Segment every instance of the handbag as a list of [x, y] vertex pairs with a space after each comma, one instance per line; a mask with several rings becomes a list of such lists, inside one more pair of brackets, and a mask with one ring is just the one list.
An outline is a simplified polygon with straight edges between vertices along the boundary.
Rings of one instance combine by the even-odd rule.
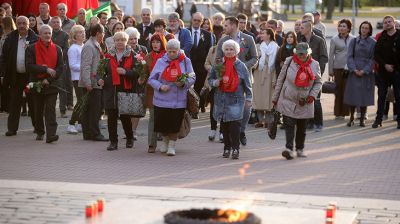
[[[193, 87], [192, 87], [188, 89], [187, 94], [187, 105], [186, 107], [187, 111], [191, 114], [197, 114], [199, 113], [199, 109], [200, 99], [198, 95], [194, 89]], [[186, 58], [184, 61], [185, 68], [185, 72], [187, 72], [186, 62]]]
[[144, 117], [146, 112], [144, 105], [144, 94], [142, 93], [119, 92], [118, 92], [118, 107], [119, 115], [128, 115], [136, 117]]
[[[276, 138], [277, 128], [278, 122], [279, 124], [280, 115], [278, 111], [276, 111], [275, 106], [274, 106], [271, 111], [271, 112], [273, 116], [273, 121], [269, 123], [268, 124], [268, 129], [267, 133], [270, 139], [273, 140]], [[293, 59], [291, 59], [286, 69], [285, 75], [284, 79], [282, 83], [282, 87], [280, 90], [280, 92], [278, 98], [279, 100], [279, 97], [283, 88], [283, 86], [285, 82], [287, 74], [288, 68], [290, 67], [292, 60]]]
[[184, 138], [190, 133], [191, 127], [191, 119], [189, 114], [186, 110], [184, 114], [184, 115], [180, 129], [178, 133], [178, 138], [180, 139]]
[[337, 93], [336, 92], [336, 83], [330, 78], [329, 77], [328, 81], [325, 81], [322, 86], [322, 93], [333, 94]]

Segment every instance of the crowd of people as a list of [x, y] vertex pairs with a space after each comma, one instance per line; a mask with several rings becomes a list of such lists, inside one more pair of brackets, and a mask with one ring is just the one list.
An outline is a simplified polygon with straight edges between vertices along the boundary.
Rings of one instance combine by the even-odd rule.
[[[112, 16], [102, 12], [86, 21], [86, 9], [79, 9], [76, 21], [66, 17], [68, 7], [64, 3], [57, 4], [57, 16], [50, 17], [50, 9], [48, 3], [40, 3], [39, 14], [13, 17], [11, 6], [5, 2], [0, 8], [1, 30], [0, 48], [1, 84], [1, 112], [9, 112], [6, 136], [17, 135], [20, 116], [29, 115], [38, 141], [46, 139], [47, 144], [58, 140], [55, 102], [59, 99], [60, 118], [68, 118], [67, 111], [73, 111], [66, 130], [70, 135], [82, 132], [84, 140], [111, 142], [106, 150], [118, 150], [118, 118], [121, 122], [125, 135], [127, 148], [132, 148], [136, 139], [136, 130], [142, 115], [122, 114], [121, 107], [123, 96], [135, 94], [141, 97], [141, 106], [149, 110], [148, 137], [148, 153], [154, 153], [158, 150], [172, 157], [176, 154], [176, 144], [186, 112], [189, 88], [193, 88], [200, 97], [199, 112], [205, 112], [209, 104], [211, 129], [208, 138], [212, 142], [217, 138], [223, 144], [223, 158], [239, 159], [240, 145], [247, 145], [246, 131], [251, 115], [255, 114], [255, 128], [267, 128], [276, 118], [276, 111], [286, 135], [286, 149], [282, 151], [282, 156], [289, 160], [295, 157], [307, 157], [304, 151], [307, 128], [321, 132], [324, 126], [321, 100], [322, 76], [328, 64], [327, 74], [336, 82], [334, 114], [338, 120], [350, 116], [346, 126], [353, 127], [357, 118], [360, 126], [365, 127], [368, 106], [374, 105], [375, 84], [378, 88], [377, 113], [371, 128], [378, 128], [388, 116], [389, 106], [393, 103], [393, 118], [400, 130], [400, 23], [391, 16], [384, 16], [383, 21], [384, 30], [372, 38], [373, 26], [366, 20], [359, 25], [357, 38], [349, 33], [355, 28], [349, 19], [341, 19], [337, 25], [338, 32], [331, 40], [327, 50], [325, 25], [320, 21], [320, 12], [305, 13], [296, 23], [292, 30], [284, 33], [284, 21], [272, 19], [252, 25], [245, 14], [226, 17], [221, 13], [217, 13], [211, 18], [206, 18], [199, 11], [193, 14], [188, 28], [177, 13], [170, 13], [166, 19], [160, 18], [153, 20], [152, 10], [144, 7], [141, 12], [141, 23], [137, 23], [135, 17], [124, 15], [123, 10], [115, 9]], [[108, 138], [102, 135], [100, 121], [104, 111], [107, 117]], [[198, 119], [198, 113], [190, 113], [191, 119]], [[157, 140], [161, 140], [161, 146], [157, 147]]]

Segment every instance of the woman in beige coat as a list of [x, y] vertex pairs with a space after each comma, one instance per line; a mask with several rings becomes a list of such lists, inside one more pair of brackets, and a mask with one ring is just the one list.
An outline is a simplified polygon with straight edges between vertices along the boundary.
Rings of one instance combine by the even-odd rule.
[[257, 110], [258, 123], [254, 124], [256, 128], [263, 127], [265, 122], [265, 127], [267, 127], [267, 124], [269, 112], [273, 107], [272, 102], [273, 87], [276, 81], [275, 66], [275, 61], [276, 57], [279, 47], [275, 41], [275, 32], [271, 29], [261, 30], [261, 37], [262, 43], [257, 46], [260, 57], [258, 68], [254, 71], [253, 75], [254, 79], [253, 88], [253, 109]]
[[[286, 142], [286, 150], [282, 151], [282, 156], [289, 160], [294, 158], [293, 145], [295, 135], [297, 157], [307, 157], [303, 152], [306, 133], [307, 119], [314, 118], [314, 101], [318, 94], [322, 86], [321, 78], [321, 74], [318, 62], [311, 58], [311, 49], [307, 43], [299, 43], [296, 47], [294, 57], [288, 57], [285, 62], [277, 81], [273, 96], [272, 101], [275, 106], [276, 110], [280, 112], [283, 116], [285, 126]], [[297, 128], [296, 133], [295, 132], [295, 127]]]

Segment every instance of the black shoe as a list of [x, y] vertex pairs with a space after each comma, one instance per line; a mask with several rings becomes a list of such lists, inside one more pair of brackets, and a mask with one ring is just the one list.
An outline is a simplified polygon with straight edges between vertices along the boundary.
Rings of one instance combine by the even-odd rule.
[[239, 159], [239, 149], [233, 149], [231, 158], [235, 160], [235, 159]]
[[360, 119], [360, 123], [359, 126], [361, 127], [365, 127], [365, 123], [364, 119]]
[[103, 135], [99, 135], [91, 139], [94, 141], [109, 141], [109, 139], [105, 138]]
[[348, 127], [354, 126], [354, 120], [350, 120], [347, 124]]
[[59, 137], [58, 135], [54, 135], [46, 138], [46, 143], [51, 143], [57, 141], [58, 141]]
[[37, 141], [42, 141], [44, 138], [44, 136], [39, 134], [38, 134], [36, 138]]
[[378, 126], [382, 127], [382, 121], [378, 120], [375, 120], [372, 126], [372, 128], [378, 128]]
[[241, 144], [245, 146], [247, 144], [247, 140], [246, 136], [244, 132], [241, 132], [240, 135], [240, 140]]
[[222, 154], [223, 158], [229, 158], [230, 154], [230, 148], [224, 148], [223, 155]]
[[205, 107], [201, 107], [201, 112], [203, 113], [207, 112], [206, 111]]
[[108, 151], [113, 151], [118, 149], [118, 143], [116, 142], [111, 142], [109, 146], [107, 148]]
[[133, 144], [134, 145], [133, 139], [127, 139], [126, 142], [126, 148], [133, 148]]
[[29, 114], [25, 111], [23, 111], [22, 113], [21, 111], [21, 116], [27, 116]]
[[8, 131], [4, 134], [7, 136], [13, 136], [17, 134], [17, 132]]
[[192, 119], [199, 119], [199, 118], [198, 114], [194, 114], [190, 117], [192, 117]]

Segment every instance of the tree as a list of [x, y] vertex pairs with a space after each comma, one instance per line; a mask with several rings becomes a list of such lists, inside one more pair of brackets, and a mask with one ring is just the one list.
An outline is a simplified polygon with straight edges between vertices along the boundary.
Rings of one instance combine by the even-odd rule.
[[335, 6], [335, 1], [331, 0], [332, 1], [328, 1], [327, 10], [326, 19], [328, 20], [332, 20], [332, 18]]
[[195, 4], [196, 3], [192, 3], [192, 5], [190, 11], [191, 16], [195, 13], [197, 12], [197, 8]]

